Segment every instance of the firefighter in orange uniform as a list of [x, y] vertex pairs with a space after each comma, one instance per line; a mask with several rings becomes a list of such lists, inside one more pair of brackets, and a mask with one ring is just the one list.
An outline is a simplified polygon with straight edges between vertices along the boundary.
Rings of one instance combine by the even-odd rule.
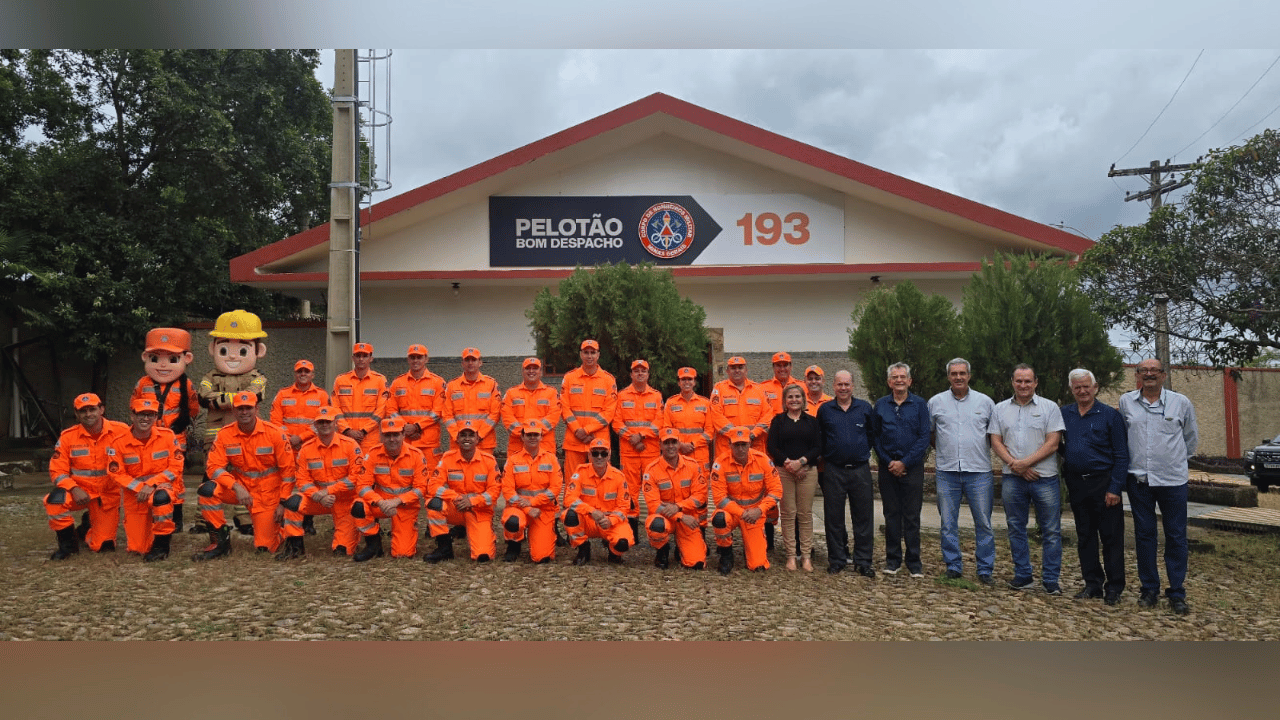
[[73, 516], [75, 512], [87, 509], [84, 540], [94, 552], [114, 551], [119, 522], [121, 487], [108, 477], [108, 449], [117, 437], [130, 431], [125, 423], [103, 419], [104, 406], [97, 394], [85, 393], [76, 397], [73, 403], [78, 424], [63, 431], [55, 445], [49, 465], [49, 474], [56, 488], [43, 499], [50, 527], [57, 534], [58, 548], [50, 557], [54, 560], [62, 560], [79, 551], [79, 541]]
[[689, 457], [699, 464], [705, 473], [709, 473], [711, 466], [711, 441], [717, 430], [709, 399], [695, 393], [697, 372], [693, 367], [682, 367], [678, 371], [679, 394], [671, 396], [665, 403], [663, 417], [663, 427], [676, 429], [680, 436], [679, 448], [681, 455]]
[[141, 554], [145, 563], [168, 557], [171, 537], [175, 530], [174, 515], [174, 484], [182, 474], [184, 453], [173, 432], [159, 425], [160, 407], [154, 398], [144, 397], [131, 400], [130, 431], [119, 434], [108, 450], [109, 457], [108, 470], [111, 477], [122, 489], [122, 502], [125, 512], [125, 527], [128, 551]]
[[444, 452], [441, 433], [441, 412], [445, 396], [445, 381], [441, 376], [427, 369], [429, 354], [427, 347], [421, 344], [411, 344], [407, 350], [408, 371], [393, 380], [390, 386], [390, 394], [385, 409], [387, 417], [398, 415], [405, 421], [404, 437], [406, 442], [424, 452], [430, 464], [434, 464]]
[[608, 441], [598, 438], [591, 441], [589, 451], [590, 462], [579, 465], [570, 478], [566, 489], [562, 522], [569, 535], [571, 545], [578, 548], [578, 553], [573, 562], [574, 566], [586, 564], [591, 560], [590, 538], [602, 538], [608, 548], [608, 562], [618, 564], [623, 562], [622, 556], [635, 542], [627, 517], [631, 502], [624, 477], [620, 470], [609, 465], [610, 450]]
[[587, 451], [593, 440], [600, 439], [608, 444], [610, 427], [617, 410], [617, 390], [614, 376], [599, 366], [599, 345], [596, 340], [588, 339], [582, 342], [580, 348], [581, 366], [566, 373], [563, 377], [560, 396], [562, 418], [567, 422], [563, 444], [566, 481], [579, 466], [588, 463]]
[[543, 435], [550, 435], [554, 445], [554, 432], [561, 419], [561, 411], [559, 395], [556, 390], [542, 382], [542, 363], [537, 357], [528, 357], [522, 363], [523, 382], [507, 390], [501, 405], [501, 421], [512, 439], [518, 438], [529, 420], [539, 421], [543, 428]]
[[501, 396], [497, 382], [491, 377], [480, 372], [483, 362], [479, 349], [470, 347], [462, 351], [462, 363], [463, 374], [449, 382], [446, 387], [441, 415], [452, 440], [456, 441], [458, 432], [466, 421], [472, 421], [470, 426], [479, 438], [478, 450], [490, 455], [496, 448], [496, 426], [500, 422]]
[[356, 496], [357, 483], [363, 470], [363, 452], [353, 439], [336, 433], [336, 421], [340, 414], [337, 408], [327, 404], [316, 409], [312, 424], [312, 437], [303, 444], [296, 457], [296, 479], [294, 492], [281, 504], [285, 507], [282, 527], [286, 545], [277, 558], [285, 560], [303, 555], [304, 516], [332, 515], [334, 524], [332, 547], [334, 555], [348, 556], [354, 553], [358, 539], [351, 508]]
[[411, 558], [416, 555], [418, 538], [416, 525], [428, 487], [431, 469], [425, 453], [405, 441], [403, 418], [394, 417], [381, 421], [381, 442], [364, 460], [364, 468], [358, 479], [358, 498], [352, 507], [352, 513], [366, 544], [352, 559], [359, 563], [383, 556], [379, 519], [391, 517], [391, 553], [393, 558]]
[[320, 408], [331, 405], [329, 393], [313, 383], [314, 377], [314, 365], [310, 360], [300, 359], [294, 365], [295, 383], [278, 391], [272, 403], [269, 417], [270, 422], [282, 428], [285, 432], [295, 453], [299, 451], [304, 443], [317, 437], [312, 423]]
[[252, 392], [238, 392], [232, 400], [235, 422], [225, 426], [219, 431], [207, 459], [208, 479], [201, 484], [197, 493], [203, 520], [210, 528], [210, 544], [193, 558], [198, 561], [219, 558], [230, 553], [230, 534], [222, 507], [223, 503], [243, 505], [251, 515], [255, 548], [260, 552], [275, 552], [281, 544], [280, 524], [284, 509], [279, 503], [293, 493], [295, 456], [283, 430], [258, 418], [256, 413], [258, 397]]
[[374, 348], [370, 343], [358, 342], [353, 345], [352, 359], [353, 369], [336, 377], [331, 395], [332, 402], [342, 413], [338, 430], [358, 443], [365, 454], [380, 443], [379, 424], [386, 415], [385, 408], [389, 393], [385, 376], [371, 369]]
[[520, 435], [512, 434], [511, 439], [519, 437], [522, 447], [515, 449], [515, 443], [508, 441], [509, 455], [502, 478], [502, 495], [506, 502], [502, 516], [503, 535], [507, 543], [503, 561], [512, 562], [518, 559], [523, 539], [528, 534], [531, 561], [538, 564], [547, 563], [554, 558], [556, 542], [555, 522], [562, 483], [561, 470], [554, 451], [554, 439], [549, 449], [542, 449], [541, 444], [546, 429], [544, 421], [533, 419], [526, 422]]
[[719, 573], [726, 576], [732, 571], [734, 563], [732, 530], [740, 526], [747, 569], [760, 570], [770, 568], [763, 530], [766, 514], [780, 503], [782, 492], [781, 482], [775, 467], [767, 455], [752, 448], [750, 431], [744, 427], [735, 427], [727, 434], [731, 445], [730, 453], [719, 457], [713, 468], [711, 479], [711, 491], [714, 508], [712, 522], [719, 554]]
[[[725, 446], [725, 434], [732, 426], [745, 427], [751, 435], [752, 449], [766, 454], [767, 432], [774, 415], [773, 406], [765, 394], [762, 386], [747, 379], [746, 360], [736, 355], [727, 361], [727, 379], [714, 385], [711, 397], [712, 408], [718, 411], [726, 424], [721, 426], [720, 436], [722, 440], [715, 454], [717, 463], [728, 456], [730, 448]], [[778, 520], [779, 512], [776, 504], [768, 512], [764, 527], [767, 551], [772, 552], [774, 545], [774, 525]], [[721, 422], [721, 417], [716, 417], [717, 422]]]
[[643, 478], [643, 501], [647, 509], [646, 529], [650, 544], [657, 549], [654, 561], [655, 567], [665, 569], [669, 566], [670, 536], [674, 531], [680, 561], [687, 568], [704, 569], [707, 551], [702, 531], [705, 520], [708, 490], [706, 476], [698, 462], [680, 453], [680, 433], [672, 428], [665, 428], [660, 432], [661, 446], [661, 457], [652, 461], [646, 466]]
[[465, 524], [472, 559], [481, 563], [490, 561], [496, 555], [496, 540], [493, 528], [494, 507], [501, 493], [501, 476], [493, 455], [477, 448], [480, 441], [476, 426], [485, 427], [480, 421], [468, 419], [455, 424], [457, 447], [444, 454], [433, 472], [428, 490], [427, 515], [429, 532], [437, 541], [437, 548], [424, 556], [424, 562], [435, 563], [454, 557], [449, 525]]
[[774, 377], [759, 384], [770, 404], [773, 415], [783, 412], [782, 394], [787, 385], [794, 384], [804, 385], [803, 381], [795, 378], [791, 375], [792, 363], [790, 354], [786, 352], [777, 352], [772, 357], [772, 362]]
[[[200, 413], [200, 396], [195, 384], [185, 373], [193, 360], [190, 333], [177, 328], [156, 328], [149, 331], [146, 337], [146, 348], [142, 355], [146, 376], [139, 379], [129, 400], [149, 397], [155, 400], [161, 409], [158, 425], [173, 431], [184, 457], [187, 450], [188, 434]], [[178, 531], [182, 530], [185, 487], [183, 476], [179, 473], [172, 487], [173, 511], [173, 522]]]
[[634, 536], [638, 534], [638, 502], [644, 468], [659, 456], [658, 432], [662, 421], [663, 401], [661, 393], [648, 385], [649, 365], [646, 360], [638, 359], [631, 364], [631, 384], [618, 391], [618, 409], [612, 422], [613, 429], [619, 438], [621, 468], [628, 485], [628, 491], [632, 504], [628, 512], [628, 520]]
[[833, 399], [831, 395], [824, 393], [824, 373], [821, 367], [816, 365], [811, 365], [806, 368], [804, 385], [807, 389], [806, 396], [806, 413], [816, 418], [818, 407], [822, 404]]

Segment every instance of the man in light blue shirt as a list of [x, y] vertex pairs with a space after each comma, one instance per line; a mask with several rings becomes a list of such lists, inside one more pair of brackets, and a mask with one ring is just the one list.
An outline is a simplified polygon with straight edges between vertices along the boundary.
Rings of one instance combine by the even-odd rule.
[[935, 452], [937, 503], [941, 520], [940, 539], [942, 555], [947, 567], [945, 578], [954, 579], [963, 577], [963, 559], [959, 545], [958, 518], [961, 493], [967, 498], [975, 528], [976, 543], [975, 556], [978, 579], [985, 585], [992, 585], [995, 556], [995, 543], [991, 523], [993, 485], [988, 431], [995, 405], [990, 397], [969, 387], [971, 365], [964, 358], [954, 358], [946, 364], [950, 388], [932, 397], [928, 402]]
[[1138, 573], [1141, 584], [1139, 607], [1152, 608], [1158, 604], [1160, 578], [1156, 561], [1157, 545], [1155, 508], [1159, 506], [1164, 531], [1165, 549], [1164, 555], [1168, 586], [1165, 592], [1171, 611], [1182, 616], [1189, 613], [1183, 585], [1187, 569], [1187, 503], [1188, 461], [1198, 446], [1198, 429], [1194, 407], [1185, 396], [1164, 388], [1165, 371], [1159, 359], [1147, 359], [1140, 362], [1136, 371], [1141, 388], [1121, 395], [1117, 408], [1125, 420], [1130, 457], [1127, 480], [1127, 489], [1133, 516]]
[[1032, 368], [1025, 364], [1018, 364], [1012, 374], [1013, 397], [1005, 400], [995, 406], [990, 429], [992, 448], [1005, 465], [1002, 480], [1002, 498], [1007, 521], [1009, 543], [1016, 576], [1009, 584], [1013, 589], [1028, 590], [1035, 588], [1027, 531], [1030, 506], [1034, 505], [1042, 537], [1042, 585], [1049, 595], [1061, 595], [1059, 580], [1062, 546], [1060, 530], [1061, 500], [1056, 453], [1064, 426], [1061, 412], [1055, 403], [1035, 394], [1038, 381]]

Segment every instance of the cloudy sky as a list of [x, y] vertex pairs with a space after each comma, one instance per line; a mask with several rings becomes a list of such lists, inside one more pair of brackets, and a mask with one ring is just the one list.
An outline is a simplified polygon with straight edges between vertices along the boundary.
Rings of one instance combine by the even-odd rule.
[[[1280, 126], [1280, 50], [1188, 49], [1144, 50], [1031, 49], [1027, 50], [782, 50], [630, 49], [395, 50], [378, 82], [392, 117], [389, 158], [393, 188], [375, 199], [386, 199], [659, 91], [820, 148], [1043, 223], [1063, 223], [1094, 239], [1115, 225], [1142, 222], [1149, 208], [1144, 201], [1124, 201], [1125, 192], [1145, 189], [1144, 178], [1107, 178], [1107, 169], [1145, 166], [1153, 160], [1190, 163], [1209, 149], [1239, 143], [1266, 128]], [[325, 50], [317, 75], [327, 88], [333, 85], [333, 52]]]

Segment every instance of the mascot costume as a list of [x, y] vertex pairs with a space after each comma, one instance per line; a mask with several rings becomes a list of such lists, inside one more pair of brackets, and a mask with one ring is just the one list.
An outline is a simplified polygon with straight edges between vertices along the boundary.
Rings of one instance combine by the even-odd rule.
[[[154, 328], [147, 333], [145, 348], [141, 356], [146, 376], [138, 380], [129, 402], [140, 399], [152, 399], [160, 409], [159, 425], [173, 431], [184, 456], [187, 450], [189, 433], [193, 434], [201, 403], [195, 385], [185, 373], [194, 358], [191, 349], [191, 337], [187, 331], [176, 328]], [[184, 482], [180, 475], [173, 484], [173, 521], [179, 533], [183, 526]]]

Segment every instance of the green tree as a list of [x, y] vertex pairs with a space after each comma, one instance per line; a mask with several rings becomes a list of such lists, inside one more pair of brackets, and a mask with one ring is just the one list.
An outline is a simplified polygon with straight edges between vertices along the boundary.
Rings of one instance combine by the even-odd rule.
[[1045, 398], [1062, 403], [1071, 401], [1067, 374], [1078, 366], [1092, 371], [1102, 387], [1110, 387], [1118, 380], [1122, 370], [1121, 355], [1110, 343], [1104, 321], [1093, 309], [1089, 297], [1082, 289], [1077, 269], [1063, 259], [998, 254], [993, 261], [985, 261], [964, 291], [963, 307], [959, 315], [959, 340], [963, 355], [972, 365], [972, 386], [999, 401], [1012, 395], [1011, 374], [1017, 364], [1026, 363], [1035, 370], [1039, 383], [1037, 392]]
[[624, 262], [614, 265], [606, 264], [590, 269], [578, 268], [560, 283], [556, 295], [546, 288], [539, 292], [527, 313], [538, 356], [560, 373], [578, 366], [581, 340], [593, 337], [600, 343], [600, 365], [615, 375], [620, 386], [629, 382], [630, 364], [634, 359], [646, 359], [650, 364], [650, 384], [667, 395], [677, 392], [676, 371], [681, 366], [694, 366], [702, 376], [709, 372], [708, 353], [709, 338], [704, 326], [705, 312], [702, 307], [680, 296], [670, 272], [647, 264], [631, 266]]
[[1219, 364], [1245, 364], [1268, 348], [1280, 350], [1280, 131], [1266, 130], [1241, 146], [1211, 151], [1195, 168], [1192, 188], [1178, 205], [1164, 205], [1142, 225], [1114, 227], [1083, 255], [1082, 270], [1098, 309], [1107, 320], [1148, 339], [1156, 333], [1152, 308], [1159, 293], [1168, 295], [1171, 354], [1188, 360], [1202, 357]]
[[850, 332], [849, 355], [860, 367], [864, 386], [872, 400], [888, 392], [886, 381], [888, 366], [903, 361], [912, 368], [912, 391], [926, 399], [946, 388], [948, 384], [944, 371], [945, 363], [957, 355], [955, 331], [957, 313], [952, 303], [944, 297], [937, 295], [925, 296], [911, 281], [904, 281], [892, 287], [873, 290], [856, 305], [851, 317], [854, 327]]
[[95, 362], [100, 373], [115, 349], [137, 343], [147, 328], [246, 307], [268, 319], [290, 312], [295, 300], [230, 284], [228, 259], [322, 222], [326, 211], [332, 117], [327, 95], [314, 76], [318, 51], [153, 50], [7, 51], [0, 55], [0, 94], [21, 99], [20, 108], [0, 115], [0, 186], [0, 226], [31, 236], [25, 259], [36, 272], [24, 279], [26, 323], [54, 338], [60, 347]]

